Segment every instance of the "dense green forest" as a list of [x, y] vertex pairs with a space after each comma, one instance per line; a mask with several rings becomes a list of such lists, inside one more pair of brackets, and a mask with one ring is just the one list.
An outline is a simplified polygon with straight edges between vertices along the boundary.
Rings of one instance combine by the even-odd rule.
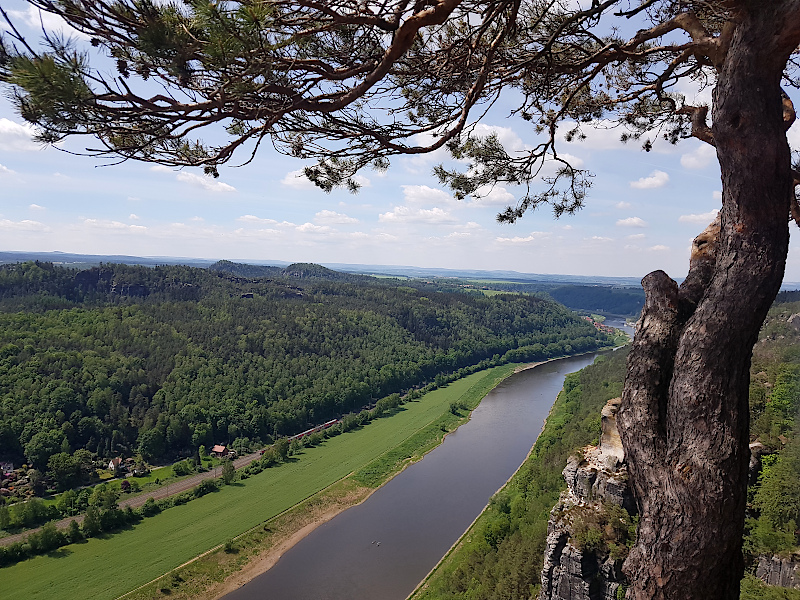
[[[597, 444], [600, 431], [600, 411], [607, 400], [620, 395], [625, 372], [625, 351], [619, 351], [598, 359], [595, 364], [567, 377], [562, 391], [530, 456], [509, 484], [492, 501], [462, 547], [444, 562], [415, 600], [458, 598], [494, 600], [535, 597], [538, 592], [549, 514], [565, 484], [561, 472], [568, 456], [588, 444]], [[752, 575], [759, 555], [790, 555], [797, 552], [800, 544], [800, 359], [800, 315], [800, 302], [797, 293], [782, 293], [768, 315], [753, 353], [750, 394], [751, 441], [763, 444], [762, 471], [751, 481], [744, 548], [749, 572], [742, 584], [742, 600], [800, 598], [800, 591], [766, 587]]]
[[790, 554], [797, 550], [800, 539], [800, 450], [800, 317], [791, 318], [800, 312], [800, 304], [794, 294], [781, 294], [768, 316], [753, 352], [750, 389], [751, 439], [763, 443], [762, 468], [759, 478], [752, 482], [749, 491], [750, 509], [746, 526], [745, 551], [753, 560], [760, 554]]
[[570, 308], [593, 311], [618, 315], [638, 315], [643, 307], [645, 298], [643, 288], [618, 288], [595, 286], [563, 285], [547, 291], [550, 296], [559, 302]]
[[591, 350], [610, 343], [609, 337], [555, 303], [535, 296], [503, 294], [492, 297], [438, 291], [430, 284], [419, 289], [405, 282], [339, 274], [315, 265], [293, 265], [256, 278], [232, 274], [224, 263], [211, 270], [177, 266], [143, 267], [111, 264], [78, 272], [43, 262], [0, 266], [0, 459], [26, 462], [43, 471], [52, 455], [84, 449], [102, 456], [142, 454], [154, 462], [195, 453], [199, 446], [221, 443], [258, 444], [353, 411], [390, 394], [407, 390], [471, 365], [539, 359]]
[[[449, 285], [456, 287], [459, 283], [473, 285], [477, 288], [511, 292], [514, 293], [546, 295], [571, 309], [599, 313], [624, 316], [635, 316], [639, 314], [644, 304], [645, 296], [642, 288], [596, 285], [557, 284], [542, 282], [531, 283], [490, 281], [472, 282], [465, 280], [456, 280]], [[440, 281], [440, 285], [445, 285], [444, 281]]]

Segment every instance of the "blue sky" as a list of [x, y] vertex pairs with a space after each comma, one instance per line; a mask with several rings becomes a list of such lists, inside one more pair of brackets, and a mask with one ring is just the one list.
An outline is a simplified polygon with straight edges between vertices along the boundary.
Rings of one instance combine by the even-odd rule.
[[[659, 268], [678, 278], [686, 274], [691, 239], [709, 223], [720, 204], [719, 171], [712, 148], [696, 140], [687, 140], [675, 147], [664, 144], [645, 154], [637, 144], [619, 144], [620, 129], [597, 129], [583, 143], [563, 143], [560, 150], [597, 175], [582, 212], [556, 220], [547, 209], [531, 213], [514, 225], [497, 225], [494, 216], [521, 192], [512, 188], [499, 188], [481, 201], [456, 202], [431, 174], [432, 166], [448, 158], [444, 155], [394, 159], [388, 173], [363, 172], [361, 190], [356, 196], [342, 190], [326, 195], [297, 174], [305, 163], [267, 151], [246, 167], [221, 167], [219, 180], [209, 179], [196, 169], [179, 170], [131, 161], [117, 166], [103, 166], [103, 161], [42, 147], [31, 141], [31, 132], [4, 97], [0, 102], [0, 250], [51, 251], [130, 255], [406, 265], [446, 268], [509, 269], [525, 272], [619, 276], [640, 276]], [[479, 126], [484, 133], [496, 132], [507, 150], [523, 149], [536, 140], [533, 128], [521, 121], [508, 120], [500, 106]], [[23, 1], [3, 0], [35, 40], [38, 20]], [[800, 281], [800, 248], [795, 227], [787, 267], [786, 281]], [[788, 133], [793, 147], [800, 148], [800, 128], [797, 124]], [[67, 141], [64, 149], [81, 149], [88, 140]]]

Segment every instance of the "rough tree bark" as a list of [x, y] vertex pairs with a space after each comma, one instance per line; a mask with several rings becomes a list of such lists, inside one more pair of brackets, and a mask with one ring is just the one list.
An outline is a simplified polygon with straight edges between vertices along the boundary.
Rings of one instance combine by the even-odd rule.
[[631, 583], [627, 597], [638, 600], [737, 599], [743, 570], [741, 547], [745, 512], [749, 430], [748, 388], [751, 353], [761, 324], [781, 285], [788, 248], [788, 218], [793, 190], [789, 148], [786, 140], [780, 86], [782, 72], [790, 55], [800, 41], [800, 1], [738, 2], [738, 21], [715, 88], [712, 132], [722, 172], [723, 201], [717, 238], [712, 227], [696, 239], [688, 277], [680, 287], [661, 270], [647, 275], [643, 281], [647, 299], [632, 347], [618, 423], [641, 516], [638, 539], [624, 566]]

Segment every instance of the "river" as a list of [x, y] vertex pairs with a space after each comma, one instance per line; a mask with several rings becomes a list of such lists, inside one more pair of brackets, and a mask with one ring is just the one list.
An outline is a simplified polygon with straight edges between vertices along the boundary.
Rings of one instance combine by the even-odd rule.
[[448, 436], [440, 446], [396, 476], [361, 504], [342, 513], [317, 529], [284, 554], [272, 569], [226, 596], [226, 600], [404, 600], [436, 564], [480, 513], [489, 499], [511, 476], [524, 460], [538, 435], [567, 374], [591, 364], [596, 354], [557, 360], [514, 374], [489, 393], [475, 410], [470, 421]]

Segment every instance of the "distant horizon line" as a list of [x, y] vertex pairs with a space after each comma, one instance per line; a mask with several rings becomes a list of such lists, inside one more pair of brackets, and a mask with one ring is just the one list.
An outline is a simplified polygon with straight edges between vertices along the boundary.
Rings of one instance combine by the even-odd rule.
[[[425, 267], [410, 265], [390, 265], [355, 263], [317, 262], [304, 260], [290, 261], [275, 259], [253, 259], [211, 258], [172, 256], [142, 256], [122, 254], [93, 254], [58, 251], [34, 251], [0, 250], [0, 264], [8, 264], [9, 260], [4, 255], [27, 257], [28, 259], [65, 257], [73, 259], [73, 264], [90, 264], [115, 261], [101, 259], [114, 259], [123, 264], [136, 264], [155, 266], [159, 264], [167, 264], [191, 266], [212, 265], [223, 260], [234, 263], [258, 266], [272, 266], [283, 267], [300, 263], [311, 263], [333, 269], [365, 274], [398, 275], [409, 277], [442, 277], [441, 273], [448, 273], [445, 277], [456, 278], [485, 277], [496, 280], [512, 278], [524, 281], [554, 283], [567, 283], [587, 285], [618, 285], [639, 287], [641, 276], [613, 276], [555, 273], [534, 273], [500, 269], [482, 269], [439, 267]], [[800, 282], [783, 281], [781, 288], [800, 289]], [[673, 278], [680, 283], [682, 278]], [[63, 266], [70, 266], [68, 262]]]
[[287, 266], [300, 263], [312, 263], [330, 268], [337, 267], [357, 267], [358, 272], [362, 273], [368, 270], [385, 269], [424, 272], [433, 277], [436, 272], [452, 272], [514, 276], [521, 276], [525, 279], [535, 278], [543, 278], [560, 281], [564, 278], [576, 278], [590, 280], [633, 280], [638, 286], [641, 276], [613, 276], [558, 273], [535, 273], [504, 269], [484, 269], [441, 267], [426, 267], [414, 265], [396, 265], [334, 262], [322, 262], [303, 260], [291, 261], [276, 259], [214, 258], [158, 255], [146, 256], [113, 253], [105, 254], [97, 254], [57, 251], [34, 251], [0, 250], [0, 264], [6, 262], [3, 255], [36, 256], [48, 257], [59, 256], [76, 259], [96, 259], [88, 262], [108, 262], [100, 259], [122, 259], [152, 263], [160, 261], [169, 261], [163, 264], [184, 264], [194, 267], [191, 263], [214, 264], [223, 260], [234, 263], [261, 266]]

